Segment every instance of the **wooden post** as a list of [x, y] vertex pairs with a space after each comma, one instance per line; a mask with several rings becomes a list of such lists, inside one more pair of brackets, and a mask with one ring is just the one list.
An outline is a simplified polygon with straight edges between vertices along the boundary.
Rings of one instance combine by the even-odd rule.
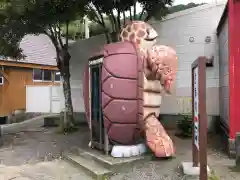
[[206, 103], [206, 58], [204, 57], [200, 57], [195, 61], [193, 62], [192, 67], [192, 102], [193, 110], [192, 108], [193, 120], [193, 128], [194, 126], [193, 133], [193, 145], [192, 149], [193, 153], [193, 166], [197, 167], [199, 162], [200, 164], [200, 180], [207, 180], [208, 178], [207, 165], [207, 124]]

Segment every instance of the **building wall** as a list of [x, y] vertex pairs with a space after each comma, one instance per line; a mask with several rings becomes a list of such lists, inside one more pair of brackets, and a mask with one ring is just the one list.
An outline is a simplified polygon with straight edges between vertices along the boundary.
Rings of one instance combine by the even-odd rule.
[[[214, 67], [207, 67], [207, 113], [210, 115], [219, 115], [219, 76], [218, 49], [216, 31], [217, 26], [225, 6], [225, 4], [221, 4], [219, 5], [205, 5], [190, 9], [170, 15], [160, 23], [152, 23], [153, 27], [157, 30], [159, 34], [158, 43], [171, 46], [176, 50], [178, 58], [178, 68], [176, 86], [176, 94], [172, 96], [165, 96], [163, 99], [163, 103], [161, 107], [161, 114], [173, 114], [187, 112], [191, 109], [191, 103], [182, 103], [181, 98], [184, 97], [187, 99], [191, 97], [191, 63], [199, 56], [214, 56]], [[207, 36], [211, 36], [211, 43], [205, 43], [205, 39]], [[190, 38], [194, 38], [194, 42], [190, 42]]]
[[[70, 51], [72, 57], [71, 58], [70, 63], [71, 81], [72, 97], [73, 107], [75, 112], [84, 112], [83, 92], [82, 87], [82, 82], [84, 70], [85, 67], [88, 62], [88, 58], [92, 55], [100, 50], [106, 42], [105, 36], [103, 35], [99, 35], [101, 36], [90, 37], [92, 38], [77, 41], [74, 45], [71, 46]], [[61, 104], [62, 110], [64, 107], [64, 97], [62, 97]]]
[[228, 37], [228, 19], [227, 17], [224, 23], [221, 28], [218, 39], [219, 45], [219, 102], [220, 116], [221, 120], [225, 122], [228, 126], [229, 124], [229, 51], [228, 46], [229, 48]]
[[31, 68], [8, 67], [7, 67], [4, 67], [4, 74], [5, 72], [9, 79], [4, 81], [4, 85], [0, 86], [0, 116], [6, 116], [10, 113], [16, 110], [25, 110], [26, 106], [26, 85], [58, 85], [61, 83], [47, 82], [33, 82], [32, 77], [32, 72], [33, 72]]
[[[163, 99], [163, 103], [161, 107], [161, 114], [176, 114], [191, 111], [191, 103], [190, 99], [191, 93], [191, 63], [199, 56], [214, 56], [214, 67], [207, 68], [207, 106], [208, 114], [213, 115], [219, 115], [219, 74], [218, 51], [216, 32], [217, 25], [224, 8], [224, 4], [220, 5], [205, 5], [180, 12], [167, 16], [166, 19], [161, 22], [150, 22], [159, 34], [158, 43], [171, 46], [176, 49], [179, 60], [179, 67], [177, 75], [176, 90], [176, 95], [170, 96], [165, 96]], [[71, 48], [71, 53], [72, 57], [71, 62], [71, 78], [72, 92], [74, 111], [79, 112], [84, 112], [84, 105], [82, 95], [82, 85], [83, 69], [87, 62], [89, 55], [104, 45], [105, 41], [105, 36], [101, 35], [84, 40], [77, 41]], [[204, 41], [206, 36], [211, 36], [211, 42], [207, 44]], [[189, 41], [189, 37], [194, 37], [195, 41], [191, 43]], [[62, 107], [64, 107], [64, 98], [62, 101]], [[186, 99], [186, 101], [182, 101], [182, 99]]]

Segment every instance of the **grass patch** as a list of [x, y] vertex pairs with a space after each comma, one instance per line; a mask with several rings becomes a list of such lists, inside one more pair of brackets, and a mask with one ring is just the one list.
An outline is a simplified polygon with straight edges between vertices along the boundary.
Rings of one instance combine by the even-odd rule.
[[216, 175], [214, 171], [212, 170], [210, 174], [209, 176], [208, 174], [208, 180], [220, 180], [220, 178]]

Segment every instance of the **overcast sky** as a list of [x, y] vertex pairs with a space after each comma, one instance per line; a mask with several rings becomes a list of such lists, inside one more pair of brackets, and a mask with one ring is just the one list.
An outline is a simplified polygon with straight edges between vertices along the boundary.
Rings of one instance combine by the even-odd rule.
[[191, 2], [198, 3], [212, 3], [217, 1], [218, 2], [223, 1], [221, 0], [174, 0], [174, 5], [183, 4], [187, 4]]

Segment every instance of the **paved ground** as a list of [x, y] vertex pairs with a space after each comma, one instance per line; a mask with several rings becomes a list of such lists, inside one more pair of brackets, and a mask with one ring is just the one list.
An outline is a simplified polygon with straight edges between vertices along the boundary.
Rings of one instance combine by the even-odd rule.
[[[52, 179], [61, 180], [70, 180], [68, 179], [77, 180], [88, 180], [84, 173], [77, 169], [73, 166], [59, 159], [62, 151], [70, 148], [73, 146], [77, 146], [82, 147], [88, 145], [88, 128], [85, 126], [81, 127], [78, 132], [67, 135], [56, 134], [56, 128], [42, 128], [40, 121], [21, 129], [21, 132], [13, 131], [16, 133], [9, 134], [5, 132], [3, 145], [0, 149], [0, 158], [1, 162], [0, 171], [0, 180], [8, 180], [12, 179], [17, 180], [48, 180]], [[191, 161], [191, 140], [184, 140], [173, 136], [173, 138], [177, 147], [177, 155], [175, 159], [161, 160], [157, 159], [133, 166], [128, 172], [119, 174], [111, 178], [111, 180], [162, 180], [160, 179], [169, 180], [183, 180], [184, 178], [180, 173], [178, 166], [183, 161]], [[230, 168], [234, 166], [234, 161], [228, 159], [228, 157], [221, 152], [218, 144], [219, 140], [215, 137], [209, 140], [208, 159], [210, 167], [213, 168], [217, 175], [223, 180], [235, 180], [240, 179], [240, 173], [233, 172]]]

